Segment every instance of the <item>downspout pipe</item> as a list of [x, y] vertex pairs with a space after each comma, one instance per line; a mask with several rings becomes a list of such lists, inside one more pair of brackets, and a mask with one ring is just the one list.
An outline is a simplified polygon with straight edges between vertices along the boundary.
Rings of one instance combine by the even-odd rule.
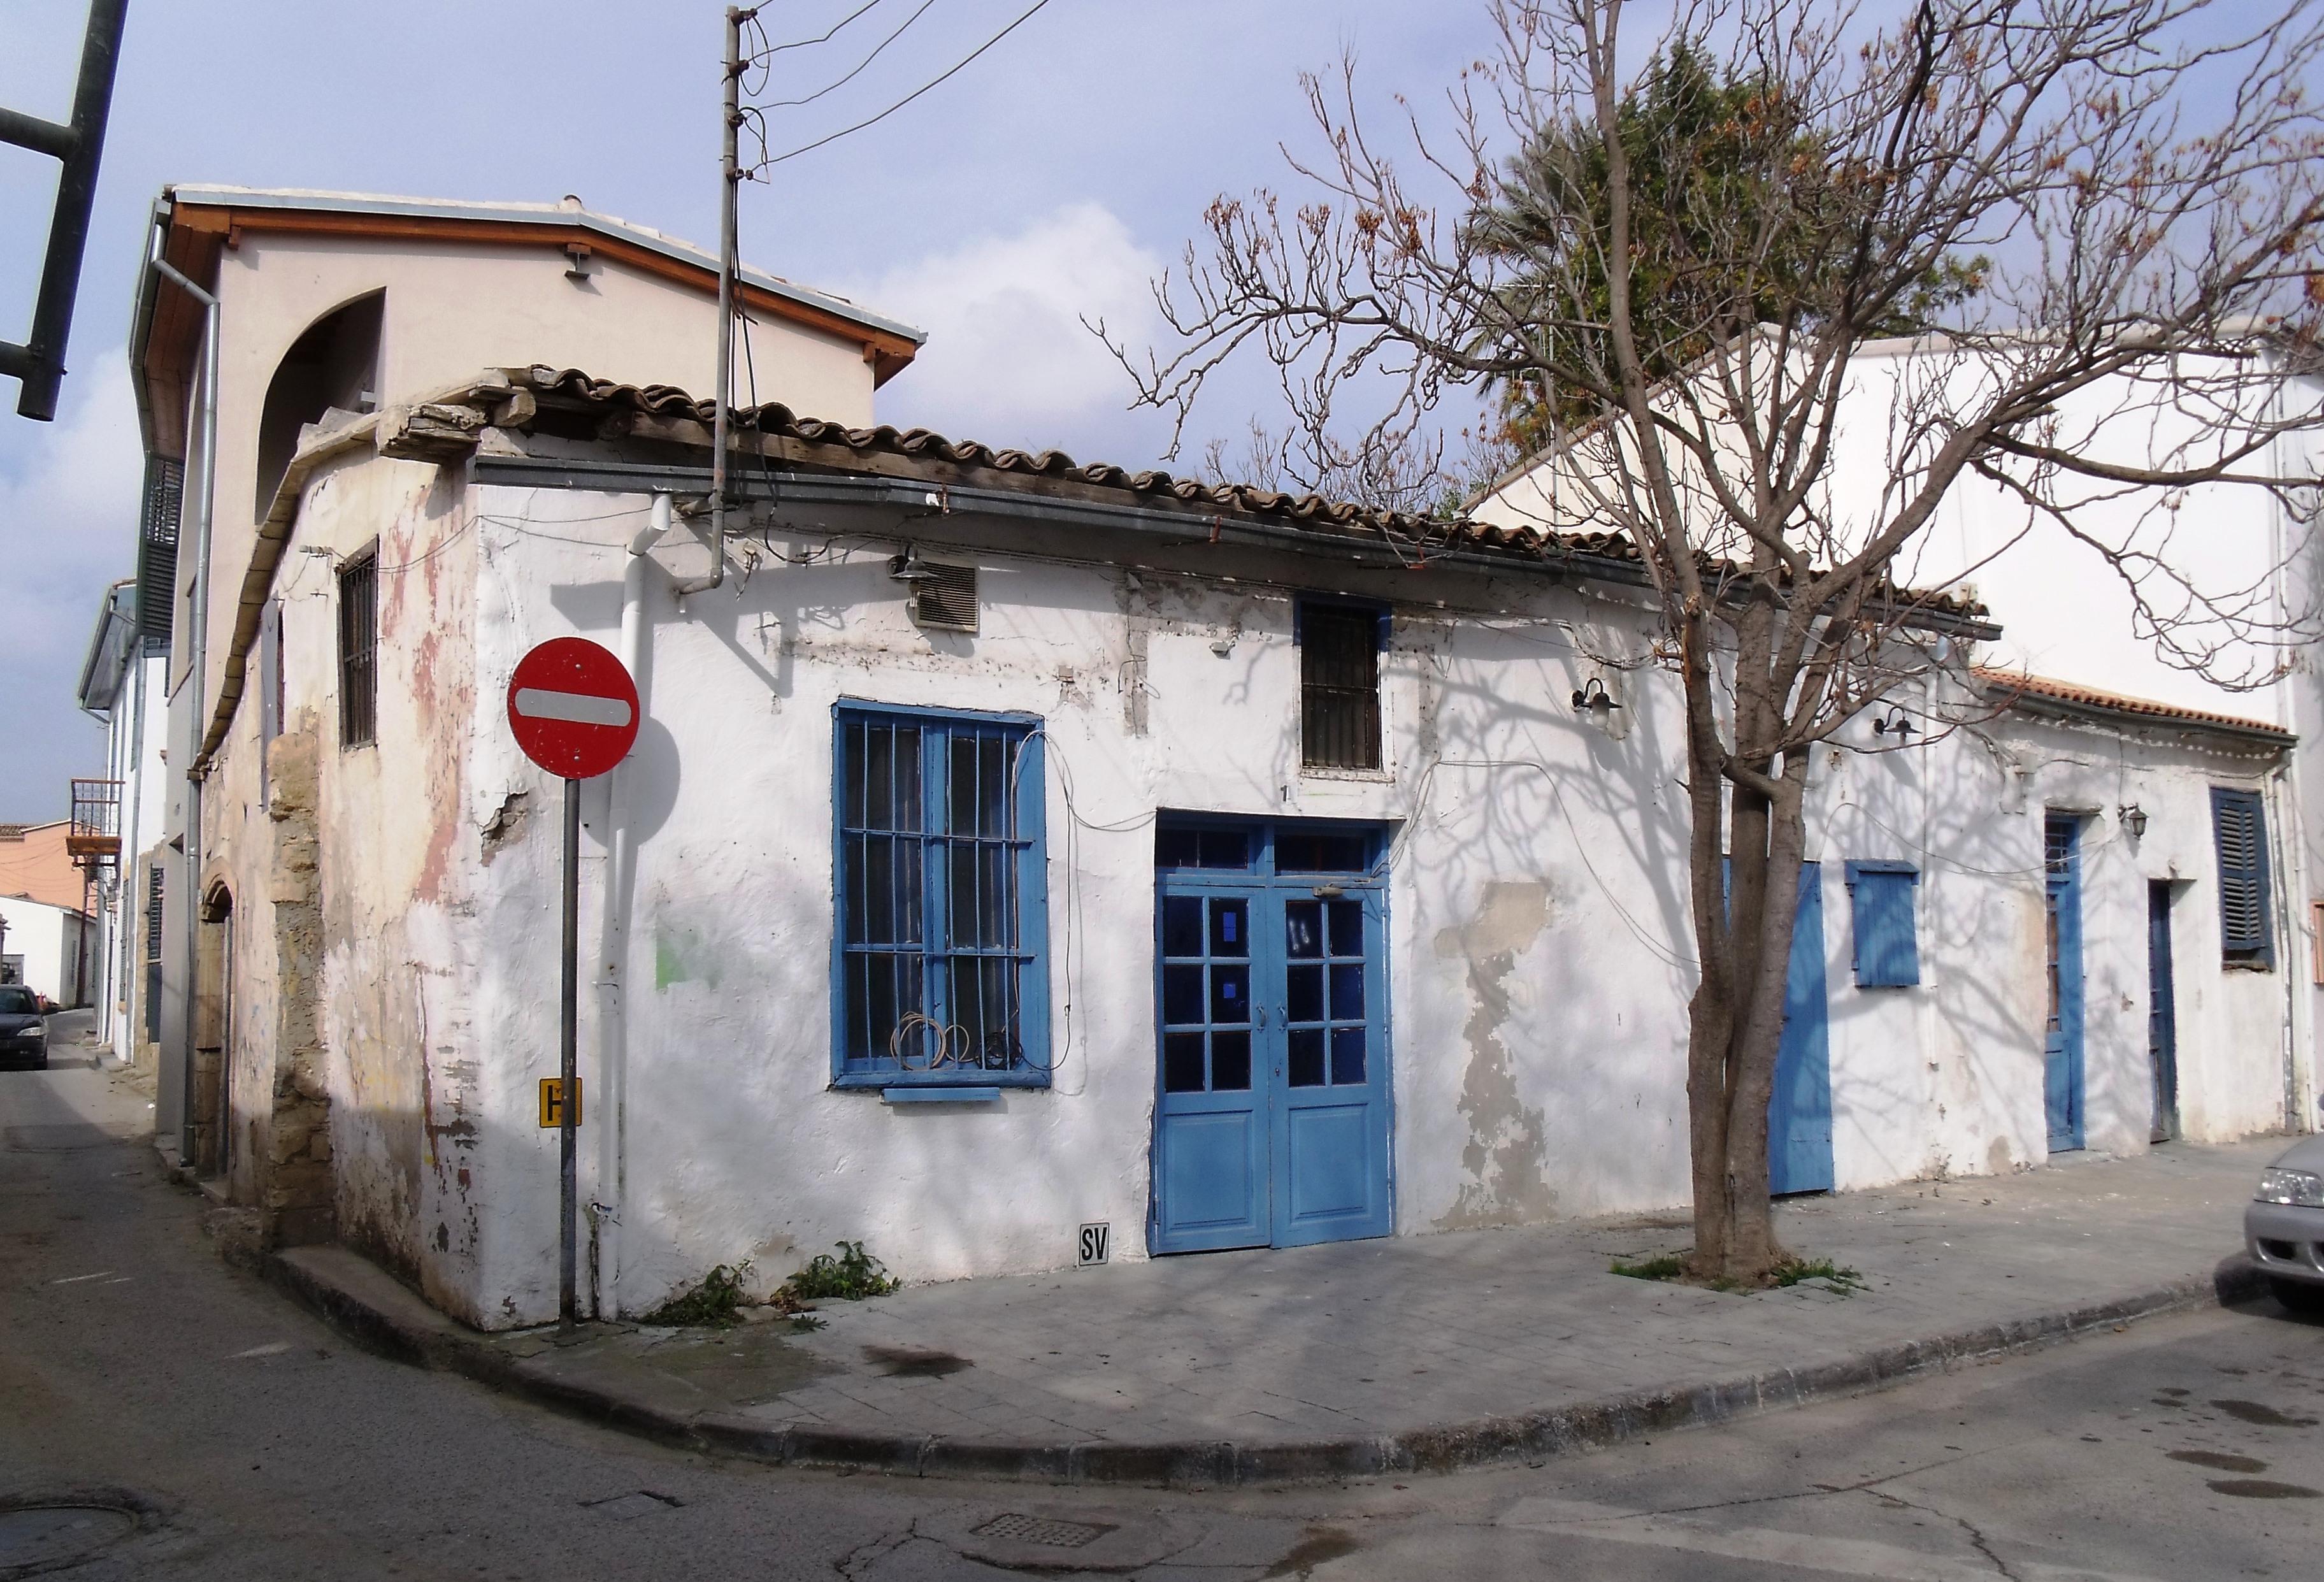
[[[153, 271], [191, 296], [204, 310], [204, 353], [199, 400], [201, 488], [187, 491], [197, 505], [196, 577], [190, 614], [189, 683], [193, 740], [198, 745], [205, 717], [206, 652], [217, 444], [217, 398], [219, 372], [219, 300], [156, 254], [149, 257]], [[179, 1149], [180, 1162], [199, 1164], [189, 1150], [189, 1133], [194, 1127], [198, 925], [203, 827], [202, 779], [196, 772], [196, 754], [189, 753], [183, 895], [185, 958]]]
[[[625, 1086], [627, 1058], [626, 968], [635, 856], [634, 839], [624, 793], [637, 771], [626, 763], [615, 768], [609, 785], [609, 859], [604, 894], [604, 969], [602, 973], [597, 1113], [596, 1222], [597, 1249], [595, 1311], [601, 1319], [619, 1318], [622, 1222], [626, 1210], [625, 1153]], [[652, 551], [673, 526], [673, 495], [658, 492], [652, 497], [649, 524], [630, 540], [623, 582], [619, 658], [639, 689], [641, 714], [648, 710], [651, 623], [646, 609]]]

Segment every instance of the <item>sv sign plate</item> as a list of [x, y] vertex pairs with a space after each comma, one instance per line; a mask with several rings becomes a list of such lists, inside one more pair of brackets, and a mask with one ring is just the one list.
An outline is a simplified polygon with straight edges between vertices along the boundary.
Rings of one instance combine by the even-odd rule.
[[1077, 1267], [1089, 1267], [1105, 1264], [1110, 1262], [1111, 1242], [1111, 1226], [1106, 1221], [1081, 1225], [1079, 1229]]

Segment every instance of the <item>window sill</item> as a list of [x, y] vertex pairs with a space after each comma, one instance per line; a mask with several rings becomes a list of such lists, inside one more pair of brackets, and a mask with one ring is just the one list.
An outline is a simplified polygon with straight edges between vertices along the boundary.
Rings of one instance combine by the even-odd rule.
[[1051, 1086], [1047, 1072], [1029, 1071], [979, 1071], [954, 1077], [911, 1071], [852, 1071], [835, 1075], [829, 1085], [832, 1091], [882, 1095], [902, 1091], [924, 1092], [939, 1096], [924, 1102], [942, 1102], [942, 1096], [988, 1089], [1046, 1089]]
[[1387, 768], [1370, 769], [1303, 765], [1299, 772], [1302, 780], [1372, 783], [1394, 783], [1397, 778], [1395, 772]]
[[996, 1086], [942, 1085], [938, 1086], [891, 1086], [881, 1091], [881, 1101], [887, 1105], [992, 1105], [1001, 1102], [1003, 1089]]

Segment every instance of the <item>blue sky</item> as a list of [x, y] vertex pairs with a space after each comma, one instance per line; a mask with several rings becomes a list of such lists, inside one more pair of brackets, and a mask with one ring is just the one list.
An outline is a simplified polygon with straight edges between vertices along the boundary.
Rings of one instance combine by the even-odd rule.
[[[101, 764], [101, 729], [77, 710], [71, 694], [105, 584], [128, 572], [140, 462], [123, 351], [141, 225], [160, 185], [172, 180], [537, 201], [577, 192], [590, 206], [705, 243], [715, 241], [722, 0], [401, 0], [391, 6], [326, 0], [134, 0], [59, 421], [39, 425], [15, 417], [14, 382], [0, 390], [0, 821], [60, 816], [68, 777]], [[1077, 327], [1085, 312], [1146, 330], [1144, 281], [1177, 255], [1213, 195], [1284, 180], [1279, 142], [1306, 134], [1296, 76], [1356, 49], [1373, 105], [1401, 90], [1427, 100], [1490, 42], [1482, 3], [1348, 0], [1054, 0], [993, 51], [881, 125], [783, 165], [743, 193], [743, 253], [757, 266], [850, 294], [932, 331], [921, 361], [881, 392], [881, 420], [1135, 465], [1153, 462], [1167, 437], [1152, 415], [1124, 412], [1127, 384]], [[876, 112], [985, 41], [1031, 0], [935, 0], [922, 17], [848, 86], [771, 122], [803, 143]], [[62, 119], [68, 109], [83, 17], [74, 0], [0, 0], [0, 105]], [[52, 162], [0, 146], [0, 338], [25, 334], [53, 189]], [[763, 99], [801, 97], [844, 73], [919, 3], [885, 0], [828, 44], [783, 52]], [[783, 0], [764, 12], [777, 40], [818, 34], [862, 0]], [[1268, 393], [1254, 380], [1206, 412], [1207, 427], [1235, 434]]]

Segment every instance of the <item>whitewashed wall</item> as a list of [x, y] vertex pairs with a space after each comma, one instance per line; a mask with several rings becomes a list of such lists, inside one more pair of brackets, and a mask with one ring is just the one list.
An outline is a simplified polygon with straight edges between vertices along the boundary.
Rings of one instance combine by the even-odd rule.
[[[1142, 1254], [1153, 1099], [1153, 811], [1397, 820], [1389, 944], [1397, 1226], [1400, 1235], [1671, 1206], [1685, 1199], [1684, 1000], [1691, 984], [1676, 699], [1666, 676], [1600, 662], [1646, 655], [1650, 618], [1629, 597], [1443, 567], [1409, 574], [954, 517], [914, 529], [964, 541], [1007, 532], [1011, 553], [932, 542], [927, 553], [982, 566], [978, 635], [919, 631], [886, 569], [894, 521], [835, 514], [838, 555], [799, 567], [770, 560], [678, 609], [668, 578], [700, 568], [701, 550], [674, 539], [648, 574], [645, 726], [631, 762], [584, 791], [582, 1194], [614, 1213], [598, 1252], [613, 1300], [634, 1314], [719, 1263], [748, 1257], [763, 1289], [837, 1239], [861, 1240], [910, 1280], [1023, 1272], [1069, 1263], [1076, 1225], [1110, 1219], [1120, 1257]], [[626, 542], [648, 520], [648, 496], [460, 486], [456, 470], [369, 459], [338, 464], [311, 486], [284, 577], [287, 721], [318, 751], [324, 1035], [340, 1234], [401, 1270], [447, 1310], [488, 1327], [542, 1320], [556, 1300], [556, 1133], [536, 1124], [537, 1081], [555, 1071], [559, 784], [521, 759], [503, 723], [507, 676], [526, 648], [567, 632], [618, 646]], [[2015, 720], [1906, 754], [1826, 755], [1814, 768], [1813, 855], [1822, 859], [1839, 1184], [2009, 1169], [2042, 1161], [2042, 809], [2099, 810], [2087, 839], [2089, 1145], [2135, 1151], [2145, 1140], [2144, 879], [2181, 876], [2181, 1106], [2190, 1136], [2223, 1138], [2282, 1124], [2282, 976], [2218, 971], [2207, 785], [2262, 783], [2249, 758]], [[904, 1108], [829, 1088], [833, 704], [843, 698], [1038, 715], [1046, 721], [1054, 1086], [984, 1106]], [[1387, 763], [1374, 775], [1301, 772], [1291, 587], [1397, 601], [1383, 679]], [[213, 873], [235, 884], [241, 943], [235, 1115], [255, 1116], [270, 1100], [278, 985], [265, 900], [279, 879], [276, 828], [258, 800], [255, 709], [241, 717], [212, 782]], [[1921, 859], [1922, 987], [1856, 990], [1842, 865], [1851, 856]], [[380, 745], [337, 745], [331, 560], [381, 538]], [[621, 819], [637, 841], [635, 874], [608, 909], [606, 840]], [[1569, 695], [1594, 675], [1626, 706], [1607, 725], [1577, 719]], [[2113, 808], [2136, 800], [2153, 820], [2135, 850], [2114, 837]], [[1122, 679], [1136, 645], [1145, 652], [1144, 730]]]

